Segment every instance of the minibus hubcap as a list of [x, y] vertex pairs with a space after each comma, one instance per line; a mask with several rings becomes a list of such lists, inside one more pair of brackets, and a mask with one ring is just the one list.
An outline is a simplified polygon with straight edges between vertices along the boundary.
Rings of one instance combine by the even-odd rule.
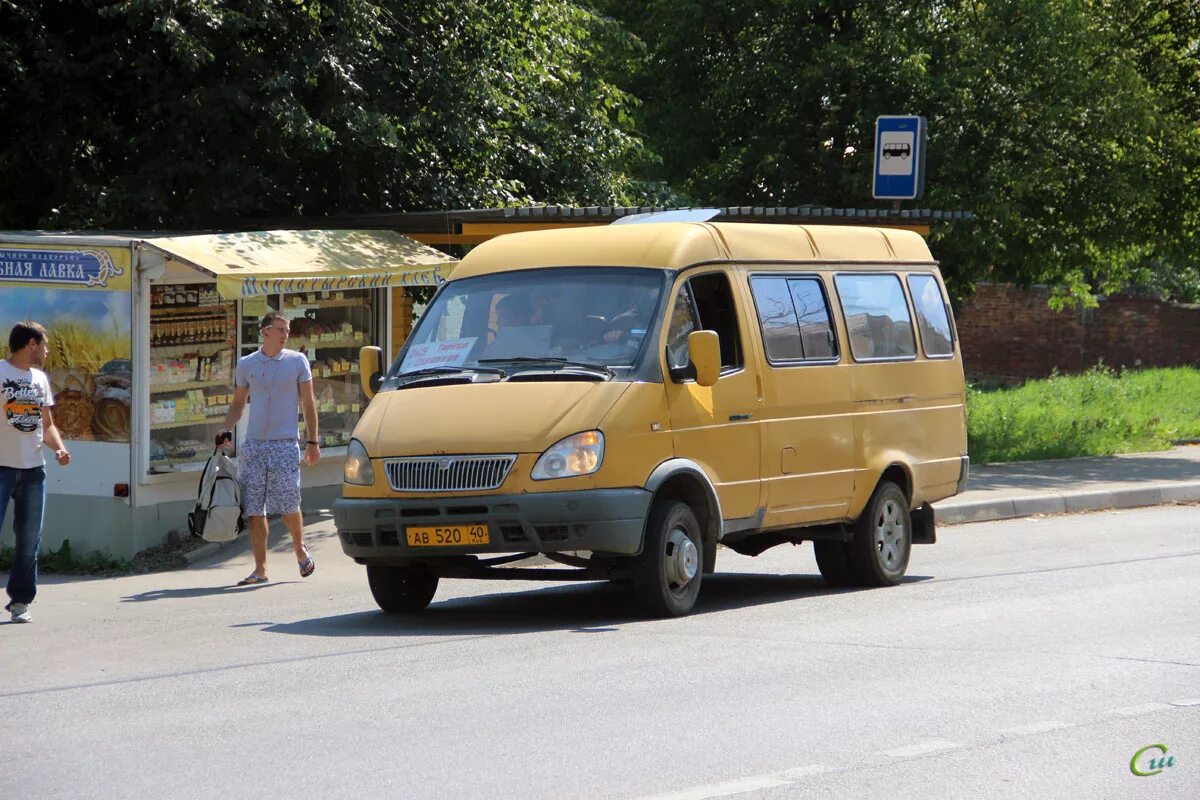
[[682, 528], [675, 527], [671, 530], [667, 538], [666, 551], [666, 568], [668, 584], [673, 588], [681, 588], [691, 581], [697, 574], [699, 567], [699, 555], [698, 550], [693, 541]]
[[875, 541], [882, 563], [890, 570], [896, 569], [901, 561], [905, 544], [905, 532], [902, 511], [896, 502], [889, 500], [884, 503], [876, 521]]

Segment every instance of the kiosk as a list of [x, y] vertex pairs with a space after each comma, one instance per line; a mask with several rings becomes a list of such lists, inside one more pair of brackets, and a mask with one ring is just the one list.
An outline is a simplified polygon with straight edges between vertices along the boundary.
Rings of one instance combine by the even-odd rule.
[[[57, 549], [66, 538], [75, 552], [104, 551], [121, 558], [162, 542], [170, 528], [186, 529], [186, 514], [194, 503], [197, 481], [232, 398], [235, 360], [259, 345], [258, 320], [269, 310], [280, 310], [292, 320], [289, 347], [306, 353], [311, 363], [319, 415], [322, 462], [302, 472], [304, 508], [326, 508], [340, 491], [344, 449], [366, 402], [358, 375], [358, 348], [373, 344], [395, 353], [412, 327], [412, 299], [404, 287], [437, 286], [456, 262], [450, 256], [392, 231], [306, 230], [193, 235], [0, 233], [0, 330], [7, 332], [16, 321], [32, 319], [48, 327], [51, 353], [46, 365], [55, 393], [54, 417], [72, 452], [72, 464], [62, 468], [49, 458], [43, 549]], [[4, 541], [11, 541], [11, 519], [4, 527]]]

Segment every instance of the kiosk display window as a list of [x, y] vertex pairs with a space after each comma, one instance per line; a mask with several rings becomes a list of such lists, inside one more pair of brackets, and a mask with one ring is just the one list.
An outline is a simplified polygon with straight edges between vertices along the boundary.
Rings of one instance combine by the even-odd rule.
[[150, 426], [150, 472], [175, 471], [182, 465], [203, 463], [212, 452], [212, 443], [233, 398], [233, 370], [236, 351], [236, 303], [222, 301], [214, 283], [155, 285], [151, 287], [149, 403]]

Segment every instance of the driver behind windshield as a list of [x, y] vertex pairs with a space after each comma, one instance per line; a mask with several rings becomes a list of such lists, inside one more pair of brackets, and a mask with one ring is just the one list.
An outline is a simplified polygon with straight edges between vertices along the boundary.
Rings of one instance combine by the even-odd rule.
[[663, 281], [661, 272], [638, 269], [595, 267], [568, 267], [482, 275], [451, 282], [432, 302], [407, 343], [399, 369], [401, 373], [431, 366], [471, 368], [475, 365], [514, 359], [563, 359], [599, 363], [611, 367], [630, 367], [642, 347], [647, 329], [653, 327], [653, 315]]
[[615, 343], [629, 338], [634, 330], [645, 329], [657, 298], [658, 291], [657, 287], [640, 287], [632, 290], [632, 297], [628, 298], [625, 309], [611, 317], [608, 323], [608, 328], [603, 336], [603, 341], [609, 343]]
[[495, 305], [497, 325], [497, 330], [515, 326], [524, 326], [532, 324], [533, 306], [529, 297], [522, 293], [510, 293], [501, 298]]

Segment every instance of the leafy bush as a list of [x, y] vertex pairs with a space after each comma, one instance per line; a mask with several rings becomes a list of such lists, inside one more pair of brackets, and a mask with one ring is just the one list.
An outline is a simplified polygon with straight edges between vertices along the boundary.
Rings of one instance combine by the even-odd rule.
[[1154, 369], [1141, 371], [1119, 371], [1100, 365], [1079, 376], [1053, 375], [1046, 380], [1031, 381], [1018, 388], [988, 390], [968, 386], [968, 427], [969, 449], [973, 462], [979, 463], [1064, 458], [1168, 449], [1175, 440], [1200, 438], [1200, 413], [1194, 400], [1200, 395], [1200, 370], [1189, 368]]

